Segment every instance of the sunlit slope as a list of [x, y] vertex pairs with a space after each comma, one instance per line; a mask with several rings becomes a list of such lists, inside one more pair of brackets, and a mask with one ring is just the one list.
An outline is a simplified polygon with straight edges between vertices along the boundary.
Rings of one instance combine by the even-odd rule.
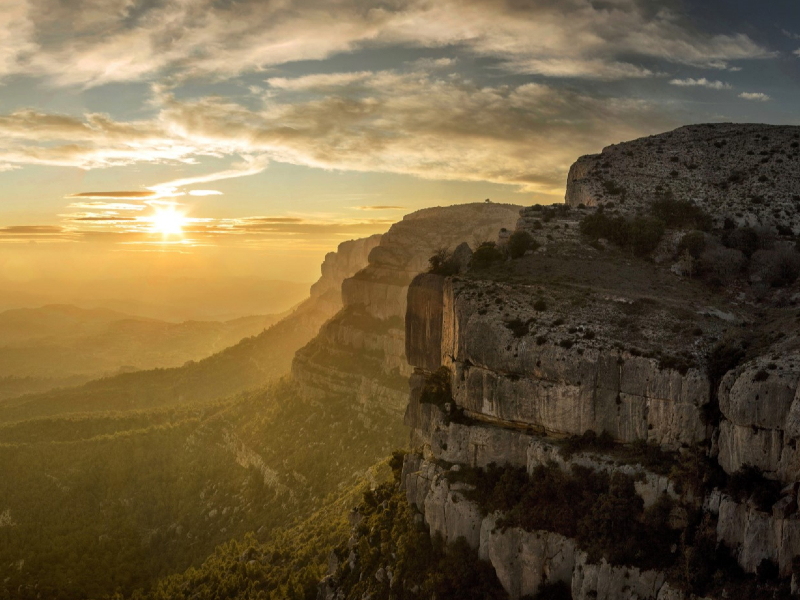
[[141, 318], [101, 309], [87, 310], [68, 305], [52, 305], [39, 308], [13, 310], [0, 313], [0, 399], [27, 393], [43, 392], [53, 388], [79, 384], [89, 380], [117, 373], [160, 367], [178, 367], [191, 360], [200, 360], [234, 344], [246, 337], [258, 334], [279, 320], [282, 315], [251, 316], [226, 322], [206, 321], [189, 321], [174, 323]]
[[259, 333], [279, 320], [278, 315], [248, 317], [229, 322], [191, 321], [176, 324], [149, 320], [125, 319], [112, 322], [102, 331], [91, 335], [61, 339], [28, 340], [0, 347], [0, 376], [37, 377], [61, 377], [87, 373], [100, 373], [118, 369], [145, 369], [157, 366], [178, 366], [189, 360], [200, 359], [230, 346], [242, 339]]
[[321, 266], [321, 278], [311, 287], [310, 297], [295, 308], [292, 313], [266, 330], [202, 360], [179, 367], [121, 374], [93, 381], [82, 386], [13, 398], [9, 397], [46, 384], [39, 381], [0, 378], [0, 423], [54, 414], [104, 410], [128, 410], [184, 404], [198, 404], [261, 386], [287, 373], [297, 350], [307, 344], [317, 333], [320, 327], [341, 308], [341, 282], [366, 266], [369, 254], [382, 238], [379, 234], [365, 238], [342, 242], [335, 251], [327, 254]]
[[84, 598], [147, 587], [159, 577], [198, 564], [219, 544], [258, 530], [264, 539], [273, 527], [283, 526], [321, 507], [323, 498], [335, 490], [352, 485], [358, 475], [405, 440], [402, 424], [371, 421], [348, 396], [333, 396], [312, 401], [303, 398], [292, 383], [284, 382], [273, 389], [198, 408], [182, 408], [40, 419], [0, 427], [0, 598], [33, 598], [37, 597]]
[[200, 404], [261, 386], [287, 373], [296, 350], [306, 344], [316, 333], [328, 315], [327, 311], [311, 307], [303, 307], [258, 335], [244, 339], [237, 344], [200, 361], [188, 363], [180, 367], [125, 373], [93, 381], [81, 386], [11, 399], [0, 402], [0, 422], [17, 421], [37, 417], [60, 414], [99, 411], [126, 411], [168, 406]]

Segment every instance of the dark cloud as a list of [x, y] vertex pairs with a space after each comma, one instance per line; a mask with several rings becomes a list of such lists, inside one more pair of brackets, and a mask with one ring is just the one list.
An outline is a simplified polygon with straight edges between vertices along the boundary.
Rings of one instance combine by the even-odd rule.
[[83, 192], [69, 195], [68, 198], [85, 198], [108, 199], [132, 199], [149, 198], [157, 195], [157, 193], [152, 191], [106, 191], [104, 192]]
[[22, 225], [20, 226], [14, 226], [0, 227], [0, 235], [50, 235], [63, 233], [64, 229], [58, 226], [34, 225]]

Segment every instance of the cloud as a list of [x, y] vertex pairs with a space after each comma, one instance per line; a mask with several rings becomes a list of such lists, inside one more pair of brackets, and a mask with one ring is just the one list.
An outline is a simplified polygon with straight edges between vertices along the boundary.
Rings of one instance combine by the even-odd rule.
[[[160, 196], [167, 196], [179, 194], [179, 188], [201, 183], [208, 183], [225, 179], [236, 178], [261, 173], [269, 164], [269, 156], [261, 156], [243, 155], [241, 161], [232, 165], [230, 169], [214, 172], [199, 176], [177, 179], [148, 186]], [[198, 123], [192, 123], [176, 119], [171, 123], [176, 132], [186, 138], [188, 144], [193, 144], [198, 149], [202, 144], [206, 149], [206, 153], [212, 153], [212, 146], [220, 154], [229, 154], [239, 152], [248, 152], [254, 148], [244, 140], [229, 139], [224, 135], [213, 140], [209, 139], [204, 140]], [[228, 104], [228, 108], [239, 113], [241, 107]]]
[[[156, 120], [144, 121], [116, 121], [105, 115], [97, 113], [88, 113], [80, 117], [53, 113], [46, 113], [31, 109], [22, 109], [6, 114], [0, 114], [0, 139], [4, 140], [0, 148], [0, 168], [29, 164], [76, 167], [86, 169], [128, 165], [138, 162], [167, 163], [193, 163], [196, 156], [209, 154], [201, 145], [193, 146], [182, 145], [177, 137]], [[136, 198], [142, 192], [132, 192]]]
[[270, 78], [265, 81], [272, 88], [293, 91], [325, 91], [363, 82], [371, 78], [372, 73], [368, 71], [362, 71], [360, 72], [334, 73], [315, 74], [294, 78]]
[[[99, 201], [92, 201], [90, 202], [74, 202], [69, 204], [67, 208], [76, 209], [83, 209], [103, 211], [140, 211], [145, 209], [147, 205], [145, 204], [116, 203], [112, 202], [111, 203]], [[76, 196], [67, 196], [71, 198]]]
[[192, 196], [203, 196], [222, 195], [223, 193], [217, 190], [204, 190], [191, 190], [187, 193]]
[[758, 92], [741, 92], [738, 97], [746, 100], [757, 101], [768, 101], [772, 98], [770, 96], [764, 93]]
[[19, 225], [13, 226], [0, 227], [0, 243], [5, 244], [35, 243], [42, 242], [58, 242], [73, 241], [73, 236], [65, 229], [59, 226], [45, 225]]
[[137, 217], [121, 217], [108, 215], [110, 216], [82, 216], [69, 218], [69, 220], [77, 222], [101, 222], [105, 223], [120, 222], [137, 222]]
[[456, 58], [444, 57], [439, 59], [427, 58], [423, 58], [413, 61], [407, 63], [411, 70], [418, 71], [430, 71], [454, 68], [459, 60]]
[[800, 48], [799, 48], [792, 53], [800, 58]]
[[242, 221], [249, 224], [264, 224], [287, 223], [300, 223], [304, 221], [304, 219], [295, 217], [250, 217]]
[[732, 85], [718, 80], [709, 80], [705, 78], [696, 79], [690, 78], [686, 79], [672, 79], [669, 83], [672, 85], [684, 87], [703, 87], [716, 90], [731, 89]]
[[49, 235], [62, 233], [64, 229], [58, 226], [42, 225], [20, 225], [18, 226], [14, 226], [0, 227], [0, 234], [5, 235]]
[[108, 191], [106, 192], [82, 192], [69, 195], [68, 198], [87, 198], [110, 199], [116, 198], [123, 199], [129, 199], [148, 198], [156, 195], [156, 193], [152, 191]]
[[373, 205], [371, 206], [360, 206], [352, 207], [359, 210], [363, 210], [367, 211], [376, 210], [382, 211], [383, 210], [401, 210], [406, 208], [402, 206], [386, 205]]
[[605, 79], [650, 76], [650, 71], [636, 62], [639, 57], [662, 59], [674, 63], [724, 68], [730, 61], [771, 57], [773, 53], [742, 33], [712, 34], [697, 29], [686, 14], [634, 0], [595, 1], [575, 0], [528, 3], [499, 0], [395, 0], [370, 5], [359, 0], [297, 0], [284, 2], [192, 0], [137, 3], [126, 0], [63, 2], [57, 0], [15, 0], [0, 21], [0, 31], [7, 31], [0, 41], [0, 74], [24, 73], [44, 76], [51, 85], [94, 86], [112, 82], [145, 81], [167, 75], [176, 80], [199, 76], [226, 78], [300, 60], [321, 60], [337, 54], [398, 45], [426, 48], [458, 46], [472, 55], [497, 59], [509, 70], [558, 77]]
[[[516, 185], [525, 190], [553, 195], [562, 193], [567, 168], [579, 154], [598, 151], [602, 145], [656, 132], [680, 123], [664, 105], [634, 99], [585, 95], [577, 91], [539, 83], [483, 85], [457, 74], [439, 76], [432, 72], [359, 71], [357, 87], [347, 74], [327, 74], [322, 85], [315, 75], [284, 79], [273, 94], [261, 98], [261, 106], [245, 105], [223, 97], [182, 98], [156, 87], [151, 105], [158, 112], [150, 121], [116, 121], [105, 115], [92, 114], [76, 117], [22, 110], [0, 117], [0, 139], [13, 140], [0, 149], [0, 164], [54, 164], [92, 168], [141, 163], [193, 163], [203, 156], [232, 160], [228, 167], [209, 173], [146, 185], [147, 191], [80, 192], [75, 198], [96, 199], [147, 199], [150, 203], [183, 195], [186, 187], [260, 173], [273, 161], [326, 169], [398, 173], [433, 179], [484, 181]], [[59, 143], [63, 136], [76, 136], [72, 144]]]
[[[341, 80], [341, 86], [308, 93], [300, 99], [279, 94], [265, 98], [261, 110], [252, 110], [217, 97], [183, 101], [166, 92], [159, 97], [159, 120], [175, 131], [182, 131], [202, 141], [206, 148], [236, 148], [239, 153], [253, 157], [242, 168], [265, 165], [270, 160], [327, 169], [404, 173], [427, 178], [493, 182], [519, 185], [526, 190], [552, 194], [562, 193], [567, 168], [579, 154], [600, 150], [599, 140], [608, 143], [659, 131], [678, 123], [662, 105], [633, 99], [584, 95], [576, 91], [539, 84], [485, 86], [454, 74], [441, 78], [429, 73], [380, 71], [359, 75], [359, 89], [352, 89], [350, 77], [332, 77], [328, 81]], [[312, 90], [308, 75], [281, 83], [288, 88]], [[198, 180], [171, 181], [158, 188], [185, 186]]]

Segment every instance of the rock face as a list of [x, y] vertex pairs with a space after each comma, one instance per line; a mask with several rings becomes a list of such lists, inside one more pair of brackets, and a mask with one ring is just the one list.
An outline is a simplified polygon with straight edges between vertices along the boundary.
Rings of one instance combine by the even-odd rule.
[[719, 461], [723, 468], [731, 474], [745, 465], [755, 466], [772, 478], [787, 482], [800, 481], [800, 394], [800, 354], [788, 353], [774, 357], [770, 355], [751, 361], [728, 373], [721, 382], [719, 393], [720, 410], [725, 417], [720, 425], [719, 446]]
[[[341, 286], [342, 310], [321, 328], [319, 335], [296, 354], [292, 368], [293, 376], [310, 396], [321, 397], [333, 390], [355, 392], [360, 403], [401, 415], [407, 401], [407, 379], [412, 371], [405, 357], [405, 331], [404, 322], [408, 286], [413, 278], [428, 267], [428, 259], [439, 248], [453, 249], [463, 242], [486, 238], [503, 228], [513, 227], [518, 217], [519, 206], [481, 203], [420, 210], [407, 216], [391, 228], [370, 251], [368, 265], [344, 281]], [[350, 268], [353, 264], [331, 259], [331, 271], [340, 273], [342, 264]]]
[[440, 533], [446, 541], [452, 542], [461, 537], [478, 550], [480, 558], [492, 564], [502, 585], [513, 599], [525, 596], [535, 596], [543, 583], [564, 582], [570, 587], [574, 599], [607, 599], [630, 598], [649, 599], [668, 598], [683, 599], [683, 594], [664, 596], [673, 592], [665, 581], [664, 574], [656, 571], [609, 565], [604, 561], [592, 563], [574, 540], [555, 533], [544, 531], [526, 531], [517, 527], [505, 528], [498, 523], [501, 514], [481, 515], [477, 505], [464, 497], [465, 484], [453, 484], [449, 482], [445, 472], [433, 462], [411, 455], [404, 466], [404, 482], [410, 502], [420, 509], [432, 533]]
[[[601, 154], [579, 158], [569, 172], [565, 205], [521, 209], [515, 226], [485, 234], [502, 251], [470, 252], [461, 247], [446, 276], [422, 272], [428, 252], [417, 256], [399, 239], [408, 218], [371, 253], [369, 267], [343, 284], [344, 306], [377, 320], [404, 316], [405, 333], [392, 338], [405, 347], [395, 358], [409, 361], [398, 373], [409, 378], [409, 392], [404, 421], [411, 431], [411, 450], [403, 464], [402, 487], [430, 530], [450, 542], [462, 538], [491, 564], [510, 597], [535, 596], [546, 582], [567, 584], [574, 599], [693, 599], [693, 564], [726, 550], [751, 577], [748, 583], [722, 581], [732, 573], [713, 566], [717, 597], [744, 597], [746, 585], [772, 580], [775, 590], [800, 574], [800, 448], [800, 314], [800, 288], [794, 235], [800, 232], [800, 128], [724, 124], [689, 126], [664, 134], [608, 147]], [[613, 565], [598, 556], [615, 557], [592, 538], [603, 521], [585, 520], [583, 533], [538, 515], [535, 502], [524, 494], [544, 494], [524, 474], [555, 478], [595, 474], [600, 481], [624, 481], [631, 506], [641, 507], [641, 525], [661, 510], [660, 532], [677, 542], [646, 559], [630, 558]], [[646, 236], [651, 207], [697, 214], [697, 208], [711, 215], [690, 223], [705, 230], [687, 238], [689, 226], [655, 212], [668, 227], [647, 252], [651, 260], [637, 259], [629, 236]], [[729, 286], [697, 277], [707, 244], [719, 256], [736, 254]], [[789, 257], [782, 265], [788, 279], [768, 285], [756, 256], [762, 251]], [[760, 239], [745, 255], [725, 234], [732, 231]], [[581, 225], [602, 223], [610, 239], [587, 240], [581, 233]], [[526, 252], [502, 253], [517, 231], [516, 240], [533, 239]], [[592, 502], [589, 513], [613, 500], [611, 490]], [[693, 239], [702, 246], [694, 255], [683, 243]], [[621, 545], [646, 544], [641, 538], [627, 537]], [[601, 440], [603, 445], [581, 446], [584, 440]], [[544, 520], [519, 518], [524, 510]], [[552, 529], [524, 530], [525, 523]], [[377, 349], [377, 339], [359, 341]]]
[[694, 201], [721, 221], [726, 216], [741, 224], [776, 226], [788, 226], [796, 233], [800, 232], [800, 214], [798, 204], [800, 197], [800, 127], [747, 124], [703, 124], [682, 127], [674, 131], [606, 147], [600, 154], [581, 157], [570, 169], [567, 182], [566, 203], [571, 206], [592, 206], [615, 203], [633, 211], [647, 206], [652, 200], [669, 192], [676, 198]]
[[[574, 598], [684, 598], [683, 592], [666, 582], [666, 574], [589, 561], [577, 542], [551, 532], [496, 527], [498, 515], [485, 515], [464, 496], [469, 487], [448, 480], [448, 469], [507, 465], [533, 472], [538, 466], [555, 464], [567, 472], [574, 466], [630, 476], [645, 506], [654, 506], [665, 494], [683, 508], [669, 518], [679, 528], [688, 511], [703, 510], [719, 543], [727, 547], [745, 572], [753, 574], [773, 565], [780, 577], [789, 578], [800, 555], [798, 499], [800, 480], [800, 334], [795, 307], [800, 298], [798, 283], [776, 292], [711, 291], [692, 276], [695, 263], [688, 259], [682, 269], [670, 269], [686, 231], [667, 230], [649, 263], [622, 253], [603, 240], [590, 245], [580, 235], [580, 220], [604, 208], [612, 217], [645, 213], [653, 201], [688, 200], [711, 214], [716, 227], [757, 226], [775, 236], [800, 231], [800, 128], [747, 125], [686, 126], [673, 132], [605, 148], [600, 155], [581, 157], [570, 170], [565, 207], [522, 209], [515, 230], [527, 232], [537, 242], [523, 258], [448, 276], [420, 275], [410, 285], [406, 309], [405, 355], [414, 370], [405, 421], [411, 429], [413, 454], [406, 459], [403, 482], [410, 502], [420, 509], [428, 526], [451, 541], [462, 536], [492, 564], [511, 598], [536, 593], [543, 581], [568, 582]], [[679, 484], [680, 469], [656, 474], [641, 464], [619, 462], [612, 453], [565, 455], [563, 438], [603, 432], [623, 446], [646, 443], [684, 458], [699, 451], [720, 474], [717, 490], [695, 496]], [[446, 403], [422, 399], [429, 381], [443, 373], [450, 384]], [[744, 340], [741, 353], [728, 365], [729, 339]], [[755, 482], [748, 467], [774, 484]], [[501, 245], [511, 238], [508, 230], [498, 236]]]
[[343, 281], [353, 276], [367, 265], [370, 252], [379, 245], [382, 235], [378, 234], [369, 237], [342, 242], [335, 252], [328, 252], [321, 266], [321, 278], [310, 287], [310, 298], [319, 302], [329, 302], [334, 309], [332, 315], [341, 308], [341, 289]]

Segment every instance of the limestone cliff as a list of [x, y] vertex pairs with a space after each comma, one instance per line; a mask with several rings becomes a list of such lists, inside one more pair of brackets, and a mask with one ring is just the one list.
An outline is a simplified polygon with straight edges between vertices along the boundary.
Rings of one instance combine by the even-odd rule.
[[[515, 231], [534, 240], [527, 253], [455, 276], [421, 275], [409, 287], [406, 318], [406, 355], [414, 370], [405, 421], [412, 430], [413, 453], [406, 458], [403, 478], [409, 501], [420, 509], [429, 528], [451, 542], [462, 536], [492, 565], [512, 598], [535, 593], [543, 582], [566, 581], [574, 598], [690, 598], [696, 590], [671, 567], [649, 568], [607, 562], [584, 549], [588, 543], [551, 531], [497, 525], [514, 519], [502, 513], [487, 513], [479, 475], [461, 484], [460, 470], [522, 467], [530, 474], [549, 464], [568, 474], [575, 466], [629, 477], [646, 510], [667, 498], [672, 511], [664, 531], [710, 531], [718, 552], [729, 552], [744, 572], [739, 583], [705, 585], [706, 593], [725, 596], [763, 585], [787, 586], [800, 557], [800, 516], [797, 511], [800, 482], [800, 331], [796, 307], [799, 296], [793, 234], [800, 230], [799, 128], [738, 125], [687, 126], [674, 132], [606, 148], [601, 155], [582, 157], [570, 170], [565, 207], [523, 209]], [[631, 242], [610, 227], [643, 227], [658, 201], [672, 210], [711, 214], [702, 233], [670, 222], [648, 261], [616, 246]], [[720, 283], [711, 252], [741, 254], [735, 239], [748, 234], [757, 240], [729, 278]], [[759, 260], [767, 254], [785, 256], [791, 275], [765, 286]], [[604, 221], [616, 239], [589, 240], [583, 223]], [[613, 446], [574, 449], [579, 442], [602, 432]], [[647, 453], [662, 453], [663, 463], [652, 465]], [[695, 255], [683, 238], [699, 240]], [[747, 582], [747, 574], [759, 574], [761, 583]], [[691, 262], [692, 269], [677, 268], [681, 260]], [[685, 551], [674, 545], [674, 562]]]
[[393, 225], [370, 252], [368, 265], [344, 281], [341, 287], [342, 310], [323, 326], [318, 336], [296, 354], [293, 365], [293, 376], [310, 396], [321, 397], [333, 390], [355, 392], [359, 402], [370, 405], [377, 410], [387, 410], [395, 415], [401, 414], [407, 402], [407, 380], [411, 370], [405, 358], [405, 334], [404, 321], [408, 286], [415, 275], [427, 268], [429, 257], [439, 248], [453, 248], [461, 242], [494, 238], [501, 228], [513, 228], [518, 216], [519, 206], [488, 203], [479, 203], [424, 209], [408, 215], [401, 221]]

